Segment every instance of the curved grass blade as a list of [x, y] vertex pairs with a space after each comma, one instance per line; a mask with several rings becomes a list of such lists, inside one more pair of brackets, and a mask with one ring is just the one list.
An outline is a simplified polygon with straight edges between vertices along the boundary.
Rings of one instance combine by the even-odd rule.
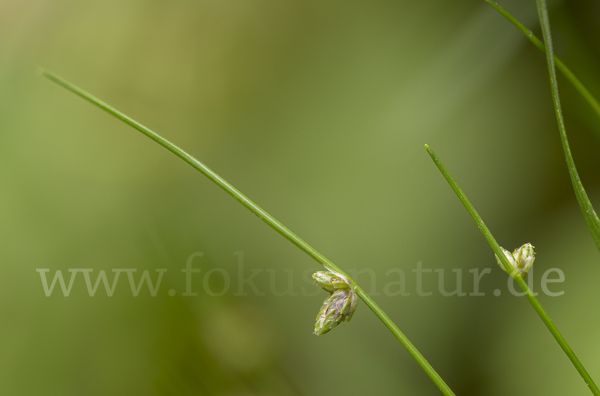
[[[534, 308], [546, 326], [570, 360], [594, 395], [600, 395], [600, 391], [587, 371], [558, 329], [532, 292], [527, 283], [518, 272], [513, 277], [519, 285]], [[428, 145], [424, 145], [435, 164], [454, 191], [469, 213], [488, 242], [495, 254], [501, 261], [507, 273], [512, 274], [512, 267], [503, 253], [499, 245], [482, 219], [455, 180], [451, 175], [440, 159]]]
[[166, 139], [100, 100], [88, 93], [55, 75], [44, 70], [40, 70], [41, 75], [83, 98], [131, 126], [173, 153], [204, 175], [281, 235], [328, 269], [345, 276], [351, 283], [358, 295], [403, 345], [444, 395], [449, 396], [456, 396], [450, 388], [416, 348], [389, 317], [363, 289], [358, 286], [355, 281], [337, 266], [247, 197], [208, 167]]
[[[564, 63], [555, 55], [553, 57], [557, 68], [573, 85], [578, 92], [582, 95], [584, 99], [590, 106], [595, 113], [600, 117], [600, 104], [584, 85]], [[527, 37], [534, 45], [544, 53], [546, 53], [546, 49], [543, 42], [520, 22], [502, 7], [493, 1], [489, 0], [484, 0], [502, 15]]]
[[600, 104], [573, 73], [567, 67], [559, 58], [554, 55], [551, 40], [549, 24], [545, 3], [538, 0], [538, 8], [540, 15], [540, 20], [546, 45], [521, 23], [509, 13], [496, 3], [490, 0], [484, 0], [495, 9], [523, 33], [538, 48], [545, 53], [547, 58], [550, 77], [553, 100], [561, 137], [561, 140], [567, 163], [569, 173], [577, 199], [587, 224], [598, 250], [600, 251], [600, 221], [587, 195], [579, 177], [570, 149], [566, 134], [558, 93], [558, 89], [554, 64], [576, 88], [596, 113], [600, 117]]
[[567, 166], [576, 197], [595, 244], [600, 252], [600, 221], [583, 187], [570, 149], [559, 99], [555, 65], [579, 92], [600, 118], [600, 104], [568, 67], [554, 54], [550, 32], [550, 24], [545, 2], [537, 0], [542, 30], [546, 45], [519, 21], [498, 4], [490, 0], [484, 0], [518, 29], [538, 48], [546, 54], [550, 76], [550, 83], [552, 91], [552, 98], [564, 153], [567, 161]]
[[554, 60], [554, 56], [547, 8], [545, 0], [537, 0], [537, 4], [540, 22], [543, 34], [549, 73], [552, 96], [563, 148], [567, 163], [569, 174], [582, 212], [598, 249], [600, 252], [600, 221], [587, 195], [579, 177], [569, 145], [566, 133], [566, 129], [560, 103]]

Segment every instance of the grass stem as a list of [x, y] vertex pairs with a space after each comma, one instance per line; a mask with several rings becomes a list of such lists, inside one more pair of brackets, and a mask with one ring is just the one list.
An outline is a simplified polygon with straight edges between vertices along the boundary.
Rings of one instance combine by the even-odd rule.
[[[593, 111], [600, 117], [600, 104], [590, 92], [568, 67], [555, 55], [553, 56], [556, 67], [567, 79], [583, 97], [585, 101], [589, 104]], [[513, 16], [498, 4], [491, 0], [484, 0], [502, 15], [527, 37], [536, 47], [544, 53], [546, 53], [546, 49], [543, 42]]]
[[366, 292], [356, 284], [356, 282], [341, 269], [264, 210], [204, 164], [193, 157], [166, 139], [83, 90], [55, 75], [41, 69], [41, 75], [83, 98], [131, 126], [168, 150], [190, 165], [216, 184], [222, 189], [286, 239], [291, 242], [326, 268], [343, 275], [351, 282], [358, 295], [408, 351], [444, 395], [449, 396], [454, 396], [453, 392], [434, 369], [417, 349], [400, 330], [397, 326]]
[[522, 32], [536, 47], [546, 54], [550, 78], [552, 96], [564, 153], [567, 163], [568, 170], [578, 203], [598, 250], [600, 251], [600, 221], [584, 189], [577, 171], [567, 138], [565, 125], [559, 98], [555, 65], [580, 93], [596, 113], [600, 117], [600, 104], [581, 82], [553, 52], [548, 14], [545, 0], [537, 0], [538, 11], [544, 39], [544, 43], [514, 17], [495, 2], [490, 0], [484, 0]]
[[[513, 275], [513, 277], [519, 285], [534, 308], [546, 326], [575, 367], [583, 379], [594, 395], [600, 395], [600, 391], [587, 371], [565, 339], [537, 299], [526, 282], [517, 271]], [[482, 219], [462, 190], [433, 150], [428, 145], [424, 145], [427, 151], [438, 168], [446, 180], [450, 185], [473, 219], [496, 255], [501, 261], [508, 274], [511, 274], [512, 268], [505, 255], [503, 254], [499, 245]]]
[[579, 205], [598, 249], [600, 252], [600, 221], [587, 195], [579, 177], [569, 145], [559, 97], [553, 50], [548, 13], [545, 0], [537, 0], [537, 4], [540, 22], [543, 34], [549, 73], [552, 96], [562, 144], [564, 153], [567, 163], [568, 170]]

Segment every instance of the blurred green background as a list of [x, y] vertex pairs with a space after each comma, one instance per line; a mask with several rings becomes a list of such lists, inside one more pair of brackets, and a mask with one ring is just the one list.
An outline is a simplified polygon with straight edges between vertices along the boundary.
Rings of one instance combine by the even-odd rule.
[[[374, 297], [458, 395], [586, 395], [587, 388], [526, 300], [506, 293], [506, 275], [497, 266], [489, 247], [422, 147], [427, 142], [440, 154], [501, 244], [510, 249], [530, 241], [537, 249], [536, 269], [561, 268], [566, 275], [562, 297], [538, 297], [591, 373], [600, 381], [600, 321], [599, 302], [600, 258], [577, 205], [567, 173], [553, 110], [544, 57], [509, 23], [481, 0], [429, 1], [210, 0], [206, 1], [111, 0], [96, 2], [68, 0], [4, 0], [0, 2], [0, 386], [4, 395], [438, 395], [438, 390], [376, 316], [361, 303], [351, 324], [319, 338], [311, 334], [315, 316], [326, 294], [304, 279], [320, 266], [256, 218], [196, 171], [134, 130], [35, 73], [38, 65], [66, 78], [165, 136], [203, 161], [345, 270], [372, 268], [377, 279]], [[592, 0], [550, 2], [555, 50], [595, 95], [600, 97], [600, 5]], [[593, 203], [600, 207], [600, 121], [571, 86], [558, 76], [567, 127], [578, 169]], [[145, 288], [134, 298], [123, 273], [112, 298], [102, 288], [91, 298], [79, 273], [70, 296], [44, 294], [37, 268], [66, 271], [71, 268], [106, 270], [135, 267], [137, 280], [143, 270], [167, 269], [156, 298]], [[472, 292], [471, 268], [492, 268], [480, 285], [486, 297], [417, 297], [411, 271], [420, 260], [425, 268], [463, 269], [463, 289]], [[231, 274], [231, 289], [220, 297], [204, 292], [203, 275], [214, 267]], [[245, 276], [257, 269], [256, 284], [265, 295], [237, 296], [238, 252], [244, 252]], [[535, 1], [506, 1], [500, 3], [539, 34]], [[388, 297], [381, 292], [392, 267], [406, 271], [408, 296]], [[180, 271], [193, 252], [204, 252], [193, 264], [203, 272], [194, 276], [195, 297], [182, 297], [186, 279]], [[290, 272], [296, 294], [304, 288], [311, 295], [275, 296], [270, 289], [272, 275], [277, 290], [285, 290]], [[223, 278], [215, 272], [206, 285], [216, 292], [224, 286]], [[425, 290], [438, 290], [436, 273], [426, 275]], [[356, 279], [370, 292], [370, 275], [362, 273]]]

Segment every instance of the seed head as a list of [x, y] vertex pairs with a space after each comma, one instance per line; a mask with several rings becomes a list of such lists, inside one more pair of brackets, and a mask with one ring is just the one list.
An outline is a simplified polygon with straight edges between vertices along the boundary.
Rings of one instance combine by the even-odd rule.
[[331, 293], [335, 292], [337, 290], [344, 289], [349, 290], [349, 286], [342, 278], [331, 272], [327, 271], [319, 271], [314, 273], [312, 277], [316, 282], [319, 285], [325, 290]]
[[341, 289], [334, 292], [325, 300], [318, 315], [317, 315], [314, 334], [318, 336], [325, 334], [344, 321], [349, 322], [356, 308], [358, 302], [358, 298], [355, 292], [350, 289]]
[[[529, 271], [532, 267], [535, 257], [534, 247], [529, 243], [527, 243], [518, 248], [512, 253], [505, 249], [501, 247], [502, 251], [506, 257], [510, 264], [511, 268], [511, 272], [509, 273], [511, 276], [518, 271], [524, 279], [527, 276]], [[496, 259], [499, 265], [502, 269], [506, 271], [506, 269], [496, 254]]]
[[[517, 269], [517, 264], [512, 253], [505, 249], [501, 247], [500, 247], [503, 253], [506, 257], [511, 267], [511, 271]], [[501, 268], [506, 271], [506, 269], [501, 261], [497, 255], [495, 255], [497, 262], [500, 267]]]
[[516, 262], [521, 272], [522, 277], [525, 278], [532, 267], [535, 260], [535, 256], [534, 247], [529, 243], [527, 243], [516, 249], [513, 253]]

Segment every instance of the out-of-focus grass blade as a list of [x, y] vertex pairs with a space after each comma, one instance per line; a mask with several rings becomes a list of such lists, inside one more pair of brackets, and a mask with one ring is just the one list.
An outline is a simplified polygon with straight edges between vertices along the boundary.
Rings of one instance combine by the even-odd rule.
[[[557, 68], [573, 85], [579, 93], [583, 96], [584, 100], [588, 103], [596, 114], [600, 117], [600, 104], [584, 85], [562, 61], [555, 55], [553, 57]], [[543, 42], [513, 16], [499, 5], [491, 0], [484, 0], [502, 15], [527, 37], [535, 46], [543, 52], [546, 53], [546, 49]]]
[[553, 97], [563, 148], [567, 162], [568, 169], [578, 202], [590, 231], [598, 249], [600, 252], [600, 221], [588, 197], [580, 180], [570, 149], [567, 138], [559, 100], [556, 79], [554, 64], [580, 93], [592, 108], [596, 114], [600, 117], [600, 104], [581, 82], [561, 60], [554, 55], [550, 39], [549, 21], [545, 30], [542, 15], [540, 15], [544, 37], [548, 36], [547, 43], [550, 45], [546, 45], [528, 29], [514, 17], [499, 5], [491, 0], [484, 0], [500, 13], [518, 29], [539, 49], [547, 55]]
[[591, 203], [580, 180], [569, 145], [566, 133], [566, 129], [560, 103], [553, 50], [548, 13], [545, 0], [537, 0], [537, 4], [540, 22], [542, 30], [549, 73], [552, 96], [563, 148], [567, 163], [568, 170], [577, 199], [589, 229], [599, 251], [600, 251], [600, 220]]

